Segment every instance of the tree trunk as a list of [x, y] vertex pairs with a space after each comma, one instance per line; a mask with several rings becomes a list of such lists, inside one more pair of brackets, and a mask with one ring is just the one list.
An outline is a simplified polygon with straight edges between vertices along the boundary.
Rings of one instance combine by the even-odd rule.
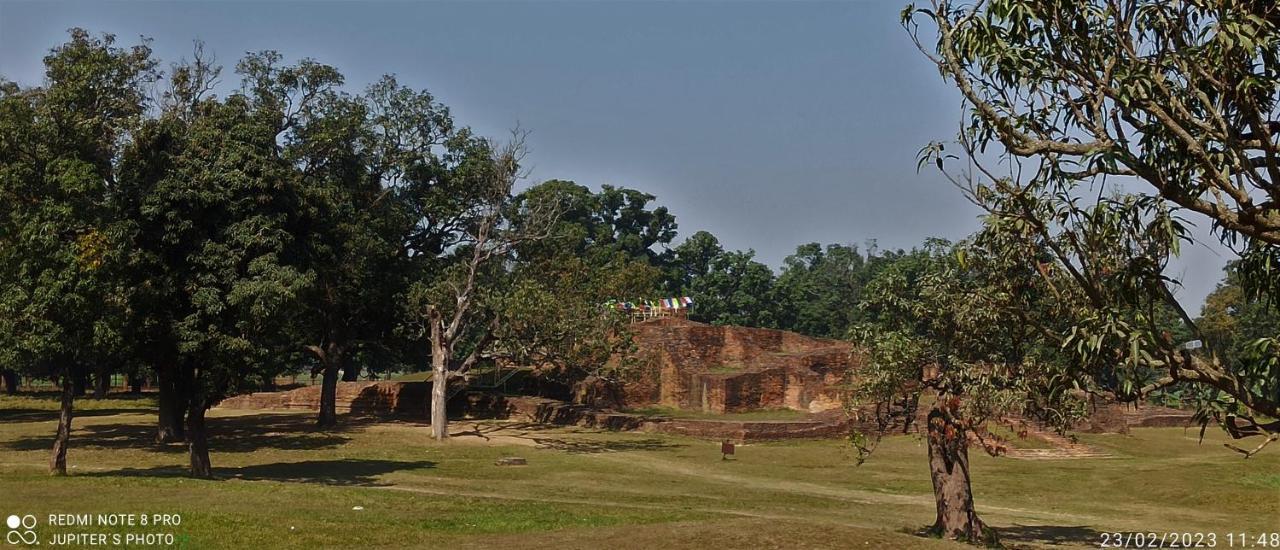
[[74, 394], [73, 376], [69, 373], [63, 376], [60, 413], [58, 427], [50, 461], [50, 475], [67, 475], [66, 457], [72, 421]]
[[156, 442], [161, 444], [181, 441], [185, 438], [184, 427], [184, 417], [187, 407], [187, 400], [177, 379], [176, 365], [165, 365], [157, 369], [159, 395], [158, 412], [158, 421]]
[[321, 428], [331, 427], [337, 425], [336, 410], [336, 389], [339, 376], [339, 368], [343, 354], [342, 348], [335, 344], [331, 343], [320, 350], [319, 357], [323, 366], [322, 375], [322, 386], [317, 426]]
[[2, 371], [5, 388], [6, 393], [9, 395], [15, 395], [18, 391], [20, 379], [15, 371], [6, 369]]
[[105, 364], [100, 364], [95, 367], [94, 389], [93, 398], [96, 400], [104, 399], [109, 391], [111, 375], [109, 370]]
[[129, 378], [130, 392], [132, 394], [139, 394], [142, 392], [142, 388], [145, 382], [145, 378], [140, 375], [134, 375]]
[[344, 355], [344, 364], [342, 377], [342, 381], [350, 382], [358, 381], [361, 369], [359, 365], [354, 361]]
[[74, 396], [79, 397], [85, 395], [88, 384], [88, 374], [85, 368], [73, 368], [73, 386]]
[[954, 416], [946, 413], [942, 407], [949, 407], [951, 398], [940, 394], [937, 402], [927, 417], [928, 452], [932, 481], [936, 503], [936, 520], [930, 531], [945, 538], [977, 542], [985, 541], [984, 526], [974, 509], [969, 473], [969, 461], [967, 451], [967, 436], [963, 427], [956, 423]]
[[190, 472], [193, 477], [202, 478], [212, 478], [212, 469], [208, 449], [205, 419], [206, 408], [201, 400], [193, 399], [187, 411], [186, 418], [186, 433], [189, 447], [190, 461]]
[[437, 441], [442, 441], [448, 437], [446, 401], [447, 401], [448, 373], [447, 367], [449, 356], [448, 347], [442, 340], [443, 335], [439, 311], [432, 307], [430, 314], [431, 332], [431, 352], [433, 369], [432, 380], [432, 390], [430, 412], [431, 417], [432, 435]]

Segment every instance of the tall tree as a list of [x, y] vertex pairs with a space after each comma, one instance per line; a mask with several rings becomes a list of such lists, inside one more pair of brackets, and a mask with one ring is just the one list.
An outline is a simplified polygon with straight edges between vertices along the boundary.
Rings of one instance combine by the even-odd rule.
[[1221, 360], [1228, 365], [1242, 365], [1264, 360], [1270, 344], [1269, 339], [1280, 334], [1280, 310], [1250, 294], [1245, 287], [1238, 272], [1240, 264], [1234, 261], [1226, 267], [1224, 278], [1206, 298], [1196, 322], [1208, 344], [1221, 354]]
[[145, 86], [154, 76], [150, 50], [145, 44], [129, 48], [117, 48], [111, 35], [96, 37], [81, 29], [71, 29], [69, 41], [53, 50], [45, 59], [45, 81], [42, 87], [24, 89], [11, 82], [0, 84], [0, 214], [0, 347], [6, 350], [0, 362], [19, 367], [30, 374], [50, 375], [62, 381], [61, 411], [50, 466], [51, 473], [65, 474], [76, 380], [81, 380], [106, 345], [101, 338], [113, 331], [108, 312], [118, 302], [111, 279], [120, 251], [118, 215], [110, 206], [112, 195], [117, 192], [117, 165], [121, 144], [146, 108]]
[[849, 329], [857, 320], [858, 310], [856, 306], [866, 285], [873, 276], [875, 268], [884, 263], [873, 247], [864, 255], [856, 246], [833, 244], [823, 247], [816, 242], [798, 246], [795, 253], [786, 258], [777, 282], [777, 292], [784, 311], [780, 316], [782, 328], [821, 337], [845, 337]]
[[[398, 308], [396, 299], [405, 289], [408, 256], [402, 246], [411, 224], [394, 188], [385, 186], [385, 172], [394, 167], [382, 165], [385, 127], [375, 124], [371, 109], [386, 114], [387, 106], [362, 97], [350, 97], [334, 89], [343, 79], [334, 68], [309, 62], [284, 68], [260, 62], [255, 86], [276, 97], [275, 101], [301, 105], [284, 134], [284, 155], [298, 174], [301, 208], [290, 231], [297, 238], [302, 266], [316, 280], [302, 300], [305, 309], [298, 316], [299, 337], [317, 364], [323, 380], [317, 425], [327, 428], [336, 424], [336, 390], [339, 377], [349, 381], [357, 379], [361, 366], [355, 359], [359, 350], [379, 351], [392, 336]], [[396, 116], [415, 115], [414, 121], [393, 121], [421, 132], [432, 132], [432, 113], [407, 112]], [[386, 95], [374, 95], [371, 100], [379, 103]]]
[[695, 280], [708, 275], [711, 271], [713, 262], [725, 252], [718, 239], [711, 233], [704, 231], [698, 231], [686, 239], [672, 250], [672, 259], [669, 270], [668, 285], [672, 291], [683, 292], [691, 288]]
[[[676, 235], [677, 224], [675, 218], [665, 206], [652, 206], [656, 196], [633, 189], [604, 185], [595, 193], [585, 186], [566, 180], [549, 180], [523, 191], [516, 199], [517, 204], [544, 202], [555, 202], [562, 211], [555, 231], [556, 239], [543, 241], [542, 248], [569, 249], [597, 264], [611, 261], [616, 252], [660, 268], [671, 258], [667, 247]], [[550, 255], [550, 251], [536, 251], [540, 254]]]
[[886, 431], [911, 422], [923, 397], [930, 404], [925, 428], [929, 467], [936, 503], [936, 520], [930, 530], [937, 535], [974, 542], [992, 542], [995, 536], [980, 519], [974, 507], [968, 452], [971, 440], [981, 441], [984, 451], [998, 455], [1005, 443], [986, 429], [989, 422], [1025, 422], [1033, 419], [1064, 431], [1082, 416], [1084, 402], [1073, 392], [1066, 364], [1055, 348], [1042, 345], [1038, 330], [1059, 313], [1043, 300], [1049, 292], [1026, 274], [1035, 270], [1019, 257], [995, 253], [967, 242], [957, 247], [941, 241], [933, 241], [886, 266], [867, 287], [859, 307], [871, 321], [859, 325], [852, 331], [866, 353], [866, 368], [857, 374], [850, 401], [857, 415], [870, 417], [872, 429], [855, 434], [854, 442], [864, 461]]
[[489, 356], [500, 363], [535, 366], [534, 376], [569, 386], [580, 401], [609, 407], [619, 384], [630, 373], [630, 361], [610, 361], [615, 357], [629, 357], [631, 342], [626, 315], [609, 304], [635, 297], [655, 296], [664, 272], [648, 254], [617, 246], [618, 238], [592, 239], [589, 227], [599, 227], [600, 217], [583, 211], [582, 206], [598, 199], [582, 187], [553, 180], [526, 190], [514, 199], [513, 225], [522, 228], [539, 221], [526, 218], [552, 211], [558, 214], [545, 239], [527, 241], [516, 248], [507, 283], [495, 296], [495, 313], [501, 320]]
[[245, 89], [224, 99], [180, 94], [172, 103], [187, 107], [168, 111], [142, 128], [127, 159], [131, 172], [128, 204], [137, 223], [135, 257], [140, 297], [139, 314], [147, 317], [167, 357], [185, 408], [185, 426], [192, 476], [211, 477], [204, 413], [225, 395], [248, 389], [285, 368], [291, 353], [287, 330], [297, 312], [299, 297], [312, 285], [313, 277], [302, 269], [292, 224], [301, 208], [298, 177], [281, 152], [279, 136], [297, 122], [306, 103], [282, 103], [264, 76], [279, 58], [269, 53], [250, 56], [238, 66], [245, 79]]
[[687, 291], [695, 301], [690, 313], [690, 319], [716, 324], [775, 328], [779, 325], [779, 302], [776, 294], [774, 274], [768, 266], [754, 260], [754, 251], [726, 251], [713, 259], [706, 274], [691, 281]]
[[[1212, 344], [1194, 352], [1160, 327], [1161, 311], [1172, 310], [1193, 336], [1203, 332], [1173, 296], [1178, 282], [1165, 271], [1169, 260], [1190, 237], [1185, 216], [1210, 222], [1220, 240], [1242, 254], [1238, 272], [1248, 291], [1270, 301], [1280, 294], [1280, 280], [1274, 270], [1280, 255], [1280, 147], [1276, 141], [1280, 8], [1270, 3], [1173, 3], [1156, 1], [1057, 3], [1005, 0], [968, 5], [936, 0], [929, 9], [904, 9], [903, 21], [923, 51], [958, 89], [971, 111], [958, 139], [967, 167], [949, 175], [987, 215], [983, 240], [1010, 244], [1009, 253], [1033, 257], [1047, 251], [1045, 271], [1066, 276], [1054, 282], [1077, 323], [1069, 327], [1064, 344], [1075, 353], [1083, 371], [1093, 375], [1120, 358], [1128, 365], [1113, 388], [1123, 398], [1137, 398], [1170, 385], [1185, 384], [1205, 389], [1210, 398], [1201, 402], [1202, 420], [1216, 419], [1234, 438], [1262, 437], [1260, 445], [1241, 452], [1249, 456], [1280, 437], [1280, 365], [1275, 356], [1280, 335], [1268, 336], [1258, 347], [1269, 351], [1248, 364], [1228, 364]], [[933, 47], [925, 47], [914, 20], [922, 16], [937, 27]], [[1003, 146], [1009, 166], [997, 168], [981, 152], [991, 145]], [[936, 143], [923, 156], [942, 166], [947, 157]], [[1154, 381], [1141, 380], [1150, 371], [1160, 374]]]
[[460, 168], [458, 176], [465, 179], [476, 192], [475, 201], [464, 209], [464, 228], [457, 244], [449, 251], [448, 266], [442, 276], [429, 286], [420, 286], [419, 294], [427, 304], [427, 337], [431, 346], [432, 373], [431, 420], [433, 438], [442, 440], [448, 437], [448, 421], [446, 405], [450, 384], [465, 378], [483, 357], [494, 341], [504, 319], [496, 314], [492, 297], [496, 288], [506, 276], [507, 263], [518, 246], [545, 238], [552, 232], [558, 214], [556, 201], [537, 201], [532, 206], [533, 211], [523, 213], [520, 225], [511, 223], [514, 214], [512, 189], [521, 176], [520, 163], [525, 155], [524, 134], [517, 130], [510, 143], [500, 146], [488, 140], [473, 140], [471, 146], [489, 154], [483, 162], [474, 162]]

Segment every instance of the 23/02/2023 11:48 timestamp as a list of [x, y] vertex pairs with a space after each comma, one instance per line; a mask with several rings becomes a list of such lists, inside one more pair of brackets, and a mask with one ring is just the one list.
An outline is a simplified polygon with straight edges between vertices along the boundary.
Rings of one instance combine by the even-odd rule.
[[1236, 532], [1124, 532], [1101, 533], [1098, 548], [1273, 548], [1280, 549], [1280, 531], [1270, 532], [1257, 532], [1240, 531]]

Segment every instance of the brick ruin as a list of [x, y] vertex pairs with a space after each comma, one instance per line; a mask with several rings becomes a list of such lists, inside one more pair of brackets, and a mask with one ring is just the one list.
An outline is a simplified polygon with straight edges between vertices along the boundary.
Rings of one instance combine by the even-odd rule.
[[655, 405], [715, 413], [727, 413], [765, 409], [790, 409], [814, 413], [841, 407], [841, 393], [848, 374], [856, 368], [853, 346], [848, 342], [810, 337], [788, 331], [734, 326], [715, 326], [677, 318], [663, 318], [632, 324], [633, 336], [636, 347], [637, 377], [623, 385], [621, 398], [624, 406], [631, 408]]
[[[491, 390], [458, 392], [448, 404], [451, 415], [470, 418], [497, 418], [626, 430], [640, 430], [742, 442], [797, 437], [831, 437], [846, 433], [853, 425], [843, 410], [842, 395], [860, 365], [860, 356], [849, 342], [810, 337], [781, 330], [728, 326], [714, 326], [678, 318], [659, 318], [632, 324], [636, 347], [634, 376], [611, 394], [608, 405], [575, 403], [541, 397], [506, 395]], [[428, 419], [430, 382], [339, 382], [335, 404], [339, 413], [370, 417], [396, 417], [419, 420]], [[1109, 402], [1094, 402], [1091, 417], [1075, 429], [1086, 432], [1126, 432], [1130, 426], [1187, 426], [1190, 422], [1190, 412], [1145, 405], [1141, 407]], [[261, 392], [228, 398], [218, 405], [225, 409], [319, 410], [320, 386], [310, 386], [282, 392]], [[739, 419], [689, 419], [657, 417], [615, 412], [618, 408], [642, 408], [654, 405], [719, 414], [770, 409], [789, 409], [811, 413], [800, 419], [784, 421], [755, 421]], [[923, 422], [921, 409], [916, 424]]]

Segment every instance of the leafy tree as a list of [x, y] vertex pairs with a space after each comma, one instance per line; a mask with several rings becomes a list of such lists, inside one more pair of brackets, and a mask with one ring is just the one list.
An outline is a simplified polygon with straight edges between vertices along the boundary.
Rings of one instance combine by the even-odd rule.
[[614, 357], [628, 357], [631, 344], [626, 315], [607, 306], [612, 302], [639, 296], [652, 296], [657, 292], [663, 271], [650, 263], [650, 256], [617, 246], [618, 238], [590, 239], [587, 226], [600, 227], [600, 217], [585, 215], [580, 206], [598, 200], [579, 186], [553, 181], [529, 189], [515, 198], [517, 212], [512, 222], [518, 227], [528, 226], [527, 215], [555, 211], [558, 215], [546, 238], [527, 242], [517, 248], [506, 286], [495, 297], [495, 313], [502, 318], [490, 356], [501, 362], [536, 366], [535, 375], [576, 388], [575, 397], [585, 401], [609, 397], [628, 371], [628, 361], [610, 361]]
[[[284, 155], [299, 174], [302, 207], [290, 232], [297, 236], [301, 262], [316, 281], [301, 300], [305, 308], [298, 318], [302, 345], [318, 363], [323, 382], [317, 424], [322, 427], [336, 425], [336, 391], [340, 370], [343, 380], [356, 381], [361, 367], [356, 360], [362, 350], [365, 357], [390, 354], [398, 319], [399, 299], [407, 289], [410, 262], [404, 243], [414, 225], [400, 196], [389, 184], [404, 168], [399, 145], [387, 143], [394, 124], [414, 129], [429, 147], [444, 138], [436, 127], [439, 106], [429, 100], [402, 107], [390, 105], [389, 96], [402, 93], [416, 98], [387, 78], [375, 85], [367, 96], [353, 98], [334, 90], [343, 80], [334, 68], [305, 61], [293, 67], [280, 67], [271, 59], [253, 63], [263, 72], [252, 76], [256, 86], [269, 90], [274, 102], [301, 105], [286, 131]], [[410, 162], [421, 163], [431, 160], [414, 156]]]
[[582, 259], [565, 254], [543, 259], [521, 258], [509, 277], [510, 282], [498, 291], [493, 299], [494, 313], [501, 321], [495, 328], [494, 344], [486, 357], [503, 363], [534, 366], [534, 375], [572, 387], [575, 398], [585, 403], [604, 405], [610, 404], [605, 398], [613, 395], [619, 384], [631, 374], [629, 361], [610, 361], [615, 357], [629, 358], [632, 344], [626, 314], [606, 306], [618, 296], [648, 295], [659, 280], [659, 270], [640, 261], [619, 255], [614, 262], [594, 267]]
[[279, 147], [278, 137], [294, 123], [306, 103], [281, 104], [260, 72], [274, 57], [268, 53], [248, 57], [238, 68], [246, 80], [245, 90], [222, 100], [187, 93], [202, 86], [178, 90], [170, 103], [177, 106], [143, 126], [127, 159], [131, 171], [127, 196], [130, 218], [137, 224], [133, 273], [139, 278], [138, 314], [145, 317], [179, 392], [180, 403], [185, 406], [185, 429], [193, 477], [211, 477], [204, 417], [207, 409], [227, 395], [256, 387], [256, 383], [286, 369], [292, 354], [288, 329], [298, 310], [299, 297], [313, 285], [313, 276], [302, 269], [293, 223], [301, 208], [299, 180]]
[[[1245, 453], [1247, 457], [1277, 438], [1280, 391], [1273, 350], [1250, 362], [1229, 364], [1212, 344], [1197, 352], [1184, 345], [1180, 333], [1201, 337], [1202, 330], [1173, 297], [1178, 282], [1167, 274], [1168, 262], [1190, 238], [1186, 215], [1209, 221], [1220, 239], [1243, 254], [1241, 278], [1257, 296], [1275, 296], [1278, 280], [1270, 270], [1280, 243], [1274, 111], [1276, 86], [1276, 8], [1264, 3], [1219, 4], [1151, 2], [1046, 3], [1011, 0], [962, 5], [942, 0], [923, 10], [908, 5], [901, 20], [923, 52], [960, 92], [970, 112], [957, 138], [961, 156], [949, 155], [941, 143], [922, 150], [921, 165], [932, 161], [987, 215], [973, 245], [981, 257], [1022, 269], [995, 269], [972, 293], [1038, 333], [1039, 348], [1060, 350], [1066, 357], [1056, 378], [1085, 391], [1133, 401], [1177, 385], [1198, 389], [1201, 421], [1216, 419], [1235, 437], [1263, 436], [1264, 443]], [[930, 47], [920, 37], [917, 19], [929, 20], [938, 29]], [[977, 524], [946, 526], [947, 535], [974, 538]], [[1032, 400], [1053, 396], [1055, 389], [1036, 384], [1026, 396]], [[1006, 154], [994, 158], [986, 152], [998, 144]], [[1169, 330], [1170, 311], [1184, 330]], [[1261, 340], [1259, 350], [1276, 341], [1274, 336]], [[1032, 298], [1040, 303], [1035, 307], [1017, 303]]]
[[614, 255], [619, 253], [633, 259], [658, 267], [665, 265], [670, 255], [666, 248], [676, 235], [677, 223], [665, 206], [649, 207], [656, 197], [636, 190], [605, 185], [596, 194], [586, 187], [566, 180], [549, 180], [523, 191], [516, 199], [517, 205], [529, 203], [556, 203], [561, 212], [560, 218], [556, 223], [554, 239], [543, 241], [542, 248], [554, 248], [556, 251], [545, 250], [529, 251], [544, 256], [552, 255], [557, 251], [564, 250], [587, 256], [590, 262], [599, 265], [613, 260]]
[[864, 461], [887, 430], [912, 422], [919, 402], [930, 402], [925, 429], [930, 471], [936, 502], [936, 520], [930, 530], [937, 535], [977, 542], [994, 540], [995, 534], [986, 527], [974, 509], [967, 450], [974, 439], [993, 455], [1003, 452], [1004, 442], [988, 430], [988, 422], [1014, 423], [1036, 420], [1064, 431], [1082, 416], [1085, 404], [1073, 388], [1066, 364], [1055, 348], [1042, 346], [1037, 327], [1051, 322], [1055, 311], [1045, 299], [1050, 293], [1029, 274], [1035, 270], [1020, 258], [999, 254], [971, 242], [953, 246], [943, 241], [934, 241], [886, 266], [866, 287], [860, 307], [872, 321], [855, 326], [854, 335], [866, 353], [866, 368], [858, 372], [849, 404], [859, 416], [870, 416], [872, 429], [855, 433], [854, 442]]
[[716, 237], [707, 231], [698, 231], [673, 249], [668, 278], [668, 285], [673, 291], [682, 292], [692, 287], [694, 281], [708, 275], [716, 258], [724, 254], [724, 249]]
[[878, 252], [873, 243], [865, 255], [855, 246], [832, 244], [824, 248], [816, 242], [798, 246], [795, 253], [787, 257], [777, 281], [777, 293], [784, 312], [780, 316], [781, 328], [815, 336], [838, 338], [845, 337], [852, 326], [860, 321], [858, 305], [864, 288], [880, 269], [902, 255], [901, 251]]
[[1238, 262], [1227, 265], [1225, 278], [1207, 298], [1196, 321], [1208, 345], [1221, 354], [1221, 362], [1239, 369], [1246, 365], [1268, 360], [1267, 354], [1275, 351], [1269, 348], [1271, 339], [1280, 333], [1280, 311], [1268, 304], [1250, 296], [1241, 280]]
[[771, 268], [754, 260], [754, 251], [727, 251], [711, 260], [707, 275], [693, 279], [688, 289], [695, 305], [690, 312], [690, 319], [724, 325], [740, 325], [771, 328], [778, 327], [778, 303], [775, 291], [775, 278]]
[[11, 82], [0, 83], [0, 350], [0, 363], [33, 376], [49, 376], [62, 381], [61, 411], [49, 471], [64, 476], [76, 384], [116, 338], [112, 319], [118, 312], [118, 287], [111, 282], [120, 258], [119, 217], [111, 207], [111, 196], [118, 191], [117, 164], [122, 140], [138, 122], [146, 106], [145, 85], [155, 76], [149, 48], [145, 44], [129, 48], [117, 48], [111, 35], [94, 37], [82, 29], [71, 29], [69, 41], [53, 50], [44, 60], [46, 70], [44, 86], [24, 89]]
[[690, 295], [696, 304], [690, 311], [690, 319], [707, 323], [771, 327], [778, 327], [780, 306], [776, 301], [774, 272], [767, 266], [754, 260], [754, 251], [725, 251], [716, 237], [708, 232], [699, 231], [673, 249], [667, 271], [667, 286], [674, 292]]
[[[1065, 276], [1054, 282], [1073, 325], [1063, 334], [1082, 371], [1096, 377], [1118, 359], [1127, 365], [1098, 382], [1128, 400], [1179, 383], [1203, 389], [1201, 420], [1216, 419], [1235, 438], [1259, 436], [1264, 440], [1248, 456], [1280, 437], [1280, 367], [1275, 334], [1258, 343], [1259, 360], [1229, 365], [1212, 345], [1192, 352], [1160, 327], [1161, 310], [1173, 310], [1191, 335], [1201, 336], [1202, 330], [1173, 297], [1174, 281], [1164, 269], [1189, 236], [1185, 215], [1209, 221], [1220, 239], [1243, 255], [1237, 272], [1249, 293], [1271, 302], [1280, 288], [1272, 266], [1280, 256], [1280, 193], [1275, 118], [1280, 11], [1268, 3], [1087, 2], [1050, 4], [1003, 0], [963, 6], [940, 0], [926, 10], [904, 9], [903, 21], [927, 55], [959, 90], [972, 112], [958, 139], [970, 169], [951, 175], [971, 199], [988, 212], [984, 240], [1008, 244], [1007, 252], [1031, 257], [1047, 251], [1045, 271]], [[921, 15], [938, 27], [933, 48], [923, 47], [914, 20]], [[1005, 148], [1010, 169], [996, 169], [980, 152], [997, 143]], [[927, 147], [923, 161], [945, 162], [941, 145]]]

